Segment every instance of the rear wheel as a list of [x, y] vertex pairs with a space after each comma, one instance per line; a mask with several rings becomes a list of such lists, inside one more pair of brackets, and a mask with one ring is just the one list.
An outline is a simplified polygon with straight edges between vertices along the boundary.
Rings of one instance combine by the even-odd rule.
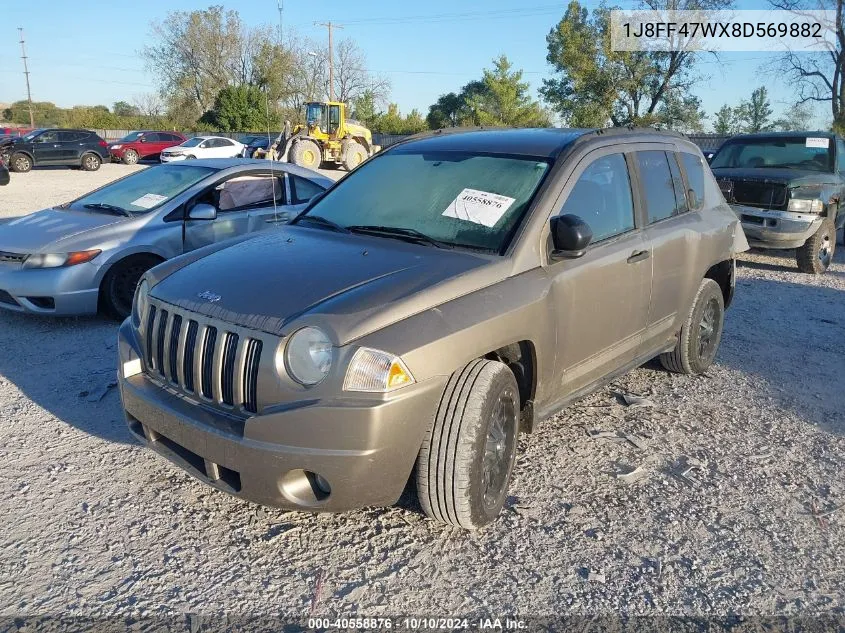
[[83, 155], [81, 162], [81, 166], [83, 170], [91, 172], [99, 170], [102, 162], [101, 158], [98, 155], [91, 153]]
[[363, 146], [356, 142], [353, 142], [348, 145], [344, 162], [344, 166], [348, 172], [352, 170], [366, 160], [367, 156], [366, 151]]
[[796, 259], [799, 271], [810, 274], [821, 274], [825, 272], [832, 262], [836, 240], [836, 232], [834, 223], [830, 218], [826, 218], [815, 234], [806, 241], [804, 245], [796, 250]]
[[714, 362], [721, 339], [724, 321], [724, 299], [721, 288], [716, 281], [707, 278], [702, 281], [688, 317], [682, 327], [675, 347], [672, 351], [660, 355], [660, 361], [667, 370], [677, 373], [688, 374], [699, 374], [705, 372]]
[[13, 171], [19, 173], [26, 173], [32, 170], [33, 164], [32, 159], [27, 154], [21, 153], [16, 153], [11, 156], [9, 163], [9, 168]]
[[434, 421], [425, 438], [417, 460], [416, 481], [419, 500], [426, 514], [437, 521], [469, 529], [480, 528], [494, 521], [503, 508], [515, 460], [520, 404], [519, 391], [513, 372], [501, 362], [481, 359], [472, 362], [451, 376], [437, 411]]
[[308, 140], [303, 140], [296, 143], [291, 150], [291, 162], [299, 166], [315, 170], [318, 169], [321, 163], [321, 150], [315, 142]]
[[100, 308], [103, 313], [117, 320], [121, 321], [128, 317], [131, 312], [132, 304], [137, 286], [145, 272], [159, 263], [163, 260], [152, 255], [137, 255], [125, 259], [112, 266], [101, 283], [100, 292]]
[[135, 150], [129, 149], [123, 153], [122, 161], [124, 164], [131, 165], [137, 164], [139, 160], [139, 155]]

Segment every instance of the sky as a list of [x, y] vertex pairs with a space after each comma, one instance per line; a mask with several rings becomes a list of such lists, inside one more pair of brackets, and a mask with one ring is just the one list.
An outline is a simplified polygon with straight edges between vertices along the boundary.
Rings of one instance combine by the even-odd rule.
[[[283, 0], [283, 28], [287, 37], [294, 33], [327, 44], [327, 30], [313, 23], [331, 21], [344, 26], [336, 38], [353, 38], [366, 55], [369, 69], [391, 79], [391, 98], [404, 114], [417, 107], [424, 115], [438, 97], [480, 77], [493, 58], [505, 52], [516, 68], [521, 68], [535, 93], [552, 71], [546, 60], [546, 35], [564, 14], [566, 2], [547, 0], [430, 0], [426, 3], [411, 3], [398, 0]], [[237, 10], [248, 25], [267, 23], [279, 27], [278, 0], [149, 0], [138, 2], [47, 0], [37, 12], [25, 3], [7, 3], [0, 13], [0, 33], [6, 45], [0, 49], [0, 104], [26, 98], [26, 91], [17, 28], [24, 27], [33, 100], [53, 102], [62, 107], [102, 104], [110, 106], [117, 100], [132, 101], [136, 95], [156, 91], [155, 77], [146, 72], [139, 52], [150, 39], [150, 22], [164, 17], [168, 11], [203, 9], [215, 3]], [[793, 90], [763, 70], [773, 53], [723, 53], [718, 61], [703, 52], [699, 69], [702, 78], [694, 89], [708, 115], [707, 130], [712, 126], [713, 115], [723, 104], [738, 105], [757, 86], [767, 86], [775, 117], [794, 102]], [[735, 6], [740, 9], [767, 9], [765, 0], [739, 0]], [[829, 117], [823, 105], [816, 108], [818, 126], [828, 126]], [[619, 1], [618, 6], [633, 8], [632, 2]], [[585, 5], [592, 8], [599, 2], [586, 0]]]

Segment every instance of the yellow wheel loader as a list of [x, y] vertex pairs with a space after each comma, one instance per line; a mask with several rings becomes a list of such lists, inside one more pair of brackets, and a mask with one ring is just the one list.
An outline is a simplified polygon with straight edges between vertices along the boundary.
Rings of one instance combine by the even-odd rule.
[[255, 157], [291, 162], [297, 165], [315, 170], [323, 166], [340, 165], [351, 171], [379, 149], [372, 144], [372, 132], [356, 121], [347, 119], [345, 104], [336, 102], [312, 102], [305, 105], [306, 124], [295, 126], [291, 133], [290, 124], [286, 122], [285, 131], [268, 150], [256, 152]]

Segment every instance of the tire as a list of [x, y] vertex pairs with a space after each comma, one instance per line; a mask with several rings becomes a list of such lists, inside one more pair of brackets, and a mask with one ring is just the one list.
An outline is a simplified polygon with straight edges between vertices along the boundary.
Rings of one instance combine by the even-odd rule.
[[469, 529], [477, 529], [494, 522], [503, 507], [515, 460], [520, 407], [519, 390], [513, 372], [501, 362], [481, 359], [473, 361], [450, 377], [433, 422], [426, 435], [416, 463], [416, 484], [419, 501], [425, 513], [435, 521]]
[[683, 374], [700, 374], [706, 371], [713, 363], [720, 344], [724, 322], [724, 299], [721, 288], [716, 281], [707, 278], [702, 281], [692, 306], [690, 313], [681, 329], [676, 346], [672, 351], [661, 354], [659, 358], [663, 367], [672, 372]]
[[89, 153], [85, 154], [81, 157], [81, 167], [84, 171], [93, 172], [99, 170], [102, 163], [102, 159], [97, 154]]
[[122, 162], [127, 165], [133, 165], [138, 163], [139, 159], [139, 154], [135, 150], [129, 149], [124, 152], [122, 159], [121, 158]]
[[346, 170], [350, 171], [362, 163], [367, 159], [367, 155], [366, 151], [362, 145], [356, 142], [353, 142], [348, 145], [345, 159], [343, 164]]
[[319, 169], [321, 162], [321, 150], [315, 142], [308, 140], [303, 140], [296, 143], [291, 150], [291, 162], [297, 165], [314, 170]]
[[9, 169], [14, 172], [19, 173], [25, 173], [30, 172], [33, 166], [33, 162], [29, 155], [19, 152], [12, 155], [9, 162]]
[[196, 156], [194, 155], [187, 155], [186, 158], [186, 160], [195, 160], [196, 158]]
[[805, 244], [796, 250], [796, 260], [799, 270], [804, 273], [813, 274], [822, 274], [828, 269], [833, 258], [836, 242], [836, 232], [834, 223], [830, 218], [826, 218], [815, 234], [808, 239]]
[[152, 255], [136, 255], [117, 262], [108, 272], [101, 283], [99, 297], [100, 311], [106, 315], [119, 321], [123, 321], [131, 313], [132, 303], [137, 285], [145, 272], [164, 260]]

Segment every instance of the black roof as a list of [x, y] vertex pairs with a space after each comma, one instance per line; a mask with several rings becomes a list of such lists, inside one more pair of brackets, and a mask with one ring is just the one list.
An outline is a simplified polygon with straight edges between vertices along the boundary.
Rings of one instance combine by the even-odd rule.
[[580, 138], [590, 135], [595, 137], [617, 135], [655, 135], [679, 137], [683, 135], [668, 131], [662, 131], [650, 128], [623, 128], [588, 129], [572, 128], [453, 128], [423, 133], [412, 137], [391, 147], [400, 152], [404, 149], [418, 151], [456, 151], [516, 155], [547, 158], [555, 158], [565, 149]]

